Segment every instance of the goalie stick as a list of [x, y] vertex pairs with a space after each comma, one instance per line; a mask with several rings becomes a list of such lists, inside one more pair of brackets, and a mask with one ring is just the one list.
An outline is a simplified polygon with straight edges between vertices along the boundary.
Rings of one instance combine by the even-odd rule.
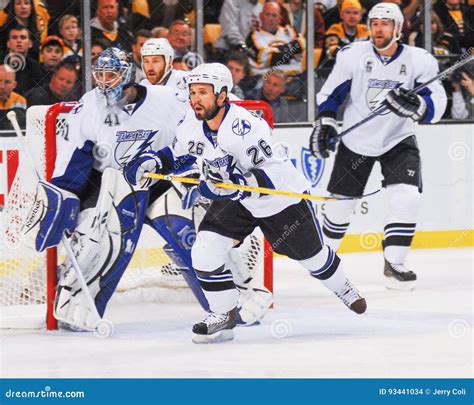
[[[85, 279], [74, 254], [68, 239], [65, 234], [63, 234], [61, 240], [66, 250], [67, 255], [71, 261], [81, 288], [84, 292], [87, 304], [92, 312], [93, 317], [97, 319], [94, 327], [88, 331], [95, 331], [100, 335], [109, 336], [111, 335], [110, 322], [104, 319], [102, 319], [98, 313], [95, 303], [90, 293]], [[19, 142], [19, 146], [21, 151], [30, 163], [32, 169], [36, 175], [38, 181], [44, 180], [43, 177], [36, 167], [25, 141], [25, 136], [22, 132], [17, 120], [15, 111], [8, 111], [7, 116], [13, 127]]]

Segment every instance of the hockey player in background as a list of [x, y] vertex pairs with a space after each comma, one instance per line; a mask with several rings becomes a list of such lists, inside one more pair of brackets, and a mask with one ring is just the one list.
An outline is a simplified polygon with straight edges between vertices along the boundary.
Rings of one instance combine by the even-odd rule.
[[[386, 286], [390, 288], [414, 289], [417, 275], [404, 266], [416, 227], [422, 189], [421, 167], [419, 151], [416, 140], [417, 123], [436, 123], [442, 116], [446, 106], [446, 95], [439, 81], [434, 81], [415, 95], [408, 91], [438, 75], [438, 63], [426, 50], [405, 45], [398, 42], [402, 34], [403, 15], [398, 6], [391, 3], [379, 3], [372, 8], [368, 17], [371, 34], [371, 41], [351, 43], [338, 52], [335, 67], [317, 96], [319, 114], [310, 141], [310, 147], [314, 155], [323, 159], [329, 157], [329, 152], [335, 150], [338, 132], [336, 114], [347, 96], [348, 101], [343, 120], [343, 129], [348, 128], [360, 121], [383, 104], [389, 109], [375, 118], [344, 136], [339, 144], [328, 188], [329, 192], [336, 196], [359, 197], [363, 195], [365, 187], [375, 162], [380, 162], [386, 194], [388, 212], [384, 229], [383, 251], [385, 260], [384, 271]], [[323, 221], [323, 232], [327, 243], [333, 250], [337, 250], [349, 226], [351, 216], [357, 203], [356, 198], [327, 204]]]
[[282, 158], [274, 154], [271, 130], [266, 121], [253, 115], [244, 108], [228, 103], [228, 92], [233, 86], [231, 73], [224, 65], [214, 63], [201, 65], [188, 74], [187, 83], [194, 114], [187, 114], [185, 119], [178, 127], [177, 136], [172, 145], [153, 153], [144, 153], [125, 166], [124, 173], [130, 184], [135, 185], [147, 179], [145, 173], [170, 173], [175, 171], [181, 161], [188, 155], [203, 160], [205, 180], [199, 186], [199, 194], [213, 201], [200, 225], [195, 243], [192, 248], [193, 265], [210, 306], [210, 312], [204, 319], [193, 326], [193, 342], [204, 343], [233, 339], [233, 329], [236, 325], [237, 309], [239, 293], [235, 285], [231, 270], [225, 262], [229, 251], [244, 240], [256, 227], [260, 228], [275, 251], [296, 260], [329, 289], [337, 295], [348, 308], [359, 314], [366, 311], [366, 302], [345, 276], [340, 258], [324, 243], [311, 203], [303, 199], [231, 190], [215, 187], [214, 182], [225, 182], [244, 185], [268, 187], [301, 193], [308, 189], [309, 185], [303, 175], [297, 171], [288, 158]]

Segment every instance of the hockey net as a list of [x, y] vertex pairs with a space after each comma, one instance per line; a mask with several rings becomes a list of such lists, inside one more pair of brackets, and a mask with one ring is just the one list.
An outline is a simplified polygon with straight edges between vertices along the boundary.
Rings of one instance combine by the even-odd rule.
[[[38, 328], [57, 329], [57, 324], [52, 311], [57, 281], [56, 269], [58, 264], [64, 260], [64, 254], [60, 247], [48, 249], [44, 254], [37, 253], [34, 248], [34, 236], [24, 232], [24, 224], [35, 196], [37, 180], [32, 165], [19, 150], [20, 157], [17, 171], [12, 182], [3, 212], [0, 213], [0, 253], [0, 328]], [[132, 261], [124, 274], [114, 295], [113, 300], [121, 302], [191, 302], [195, 299], [180, 273], [163, 250], [165, 241], [150, 228], [145, 225]], [[53, 106], [37, 106], [29, 108], [27, 114], [26, 140], [36, 168], [40, 169], [46, 179], [50, 179], [53, 173], [56, 154], [56, 137], [67, 134], [67, 115], [76, 103], [61, 103]], [[271, 246], [253, 235], [247, 240], [248, 252], [245, 258], [249, 266], [255, 268], [257, 276], [262, 278], [266, 287], [272, 290], [273, 272]], [[273, 127], [273, 114], [269, 105], [259, 101], [241, 101], [235, 102], [265, 118], [269, 124]]]

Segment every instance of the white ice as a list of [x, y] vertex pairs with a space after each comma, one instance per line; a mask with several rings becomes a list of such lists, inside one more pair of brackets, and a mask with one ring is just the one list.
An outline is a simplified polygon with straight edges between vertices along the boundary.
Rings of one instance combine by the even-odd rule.
[[410, 267], [417, 272], [419, 279], [417, 289], [411, 292], [389, 291], [383, 287], [382, 273], [383, 261], [381, 253], [350, 254], [342, 255], [347, 274], [366, 297], [369, 309], [366, 316], [359, 316], [352, 313], [316, 280], [311, 278], [298, 264], [282, 258], [275, 259], [275, 308], [270, 310], [260, 326], [236, 329], [234, 342], [216, 345], [196, 345], [191, 342], [190, 326], [204, 314], [195, 304], [114, 305], [106, 316], [114, 323], [115, 334], [107, 339], [100, 339], [89, 333], [30, 331], [2, 331], [1, 358], [1, 377], [272, 377], [469, 377], [473, 377], [473, 249], [449, 249], [412, 251], [409, 258]]

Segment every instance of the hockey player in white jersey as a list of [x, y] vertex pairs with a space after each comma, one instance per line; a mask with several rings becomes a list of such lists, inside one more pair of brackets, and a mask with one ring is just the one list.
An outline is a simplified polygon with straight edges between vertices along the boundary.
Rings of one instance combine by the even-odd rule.
[[329, 247], [324, 245], [318, 223], [311, 204], [307, 200], [224, 189], [215, 186], [214, 181], [220, 181], [281, 189], [301, 193], [308, 189], [309, 185], [303, 175], [296, 170], [289, 159], [283, 159], [274, 155], [271, 131], [266, 121], [253, 115], [244, 108], [228, 103], [228, 91], [233, 85], [231, 73], [224, 65], [214, 63], [201, 65], [188, 74], [187, 83], [194, 114], [188, 114], [178, 128], [177, 136], [171, 146], [152, 153], [144, 154], [128, 164], [123, 171], [130, 184], [139, 184], [145, 172], [164, 173], [174, 172], [179, 161], [190, 155], [203, 160], [206, 176], [199, 188], [200, 194], [213, 201], [200, 225], [195, 243], [192, 248], [193, 265], [210, 306], [210, 312], [204, 319], [193, 326], [193, 342], [204, 343], [232, 339], [239, 293], [235, 286], [231, 270], [225, 262], [228, 252], [246, 238], [256, 227], [260, 227], [266, 238], [277, 252], [299, 261], [310, 273], [338, 296], [348, 308], [359, 314], [366, 311], [366, 303], [344, 274], [340, 259]]
[[[153, 214], [153, 206], [149, 206], [149, 194], [154, 198], [163, 194], [170, 186], [164, 182], [156, 184], [150, 191], [145, 187], [131, 188], [119, 170], [136, 155], [150, 149], [159, 149], [173, 141], [178, 123], [184, 118], [186, 107], [176, 99], [174, 91], [170, 88], [162, 86], [148, 88], [134, 83], [134, 64], [130, 62], [129, 55], [117, 48], [109, 48], [101, 54], [92, 68], [97, 87], [84, 95], [67, 117], [67, 130], [57, 141], [57, 155], [53, 177], [50, 183], [42, 181], [38, 197], [43, 199], [47, 214], [38, 220], [41, 224], [36, 243], [37, 250], [58, 244], [65, 228], [72, 233], [72, 247], [81, 270], [87, 282], [99, 316], [103, 316], [106, 306], [133, 254], [144, 222]], [[70, 258], [60, 268], [60, 278], [55, 305], [55, 315], [57, 319], [74, 328], [93, 329], [96, 316], [88, 304], [75, 275]], [[200, 288], [195, 282], [195, 294], [207, 304]], [[156, 229], [157, 224], [150, 220], [149, 224]], [[77, 221], [76, 215], [78, 208], [80, 213]]]
[[[192, 262], [191, 257], [191, 246], [187, 243], [180, 243], [180, 238], [176, 236], [186, 226], [185, 233], [194, 232], [203, 216], [208, 205], [199, 195], [197, 187], [183, 184], [174, 184], [172, 188], [164, 195], [162, 200], [155, 203], [156, 208], [163, 204], [167, 204], [169, 214], [173, 214], [175, 221], [167, 220], [160, 224], [162, 236], [174, 235], [172, 246], [173, 250], [167, 250], [175, 264], [177, 268], [190, 267]], [[258, 258], [263, 248], [263, 242], [251, 234], [238, 249], [232, 249], [229, 253], [229, 261], [233, 262], [233, 273], [241, 293], [239, 317], [239, 323], [250, 324], [263, 317], [272, 302], [272, 294], [253, 275], [259, 264]], [[174, 70], [172, 65], [174, 52], [167, 39], [163, 38], [151, 38], [146, 41], [141, 49], [142, 67], [146, 77], [139, 83], [148, 87], [153, 87], [163, 85], [171, 87], [175, 92], [177, 99], [185, 104], [192, 112], [189, 102], [189, 98], [185, 83], [187, 72]], [[168, 202], [167, 199], [181, 198], [182, 203], [180, 207]], [[196, 175], [196, 167], [183, 174], [192, 177]], [[239, 100], [235, 95], [229, 94], [229, 100]], [[150, 219], [158, 223], [154, 217]], [[154, 212], [160, 212], [157, 208]]]
[[[410, 90], [436, 76], [438, 72], [437, 61], [426, 50], [409, 46], [399, 43], [403, 22], [403, 15], [397, 5], [390, 3], [379, 3], [372, 8], [368, 17], [371, 33], [371, 41], [353, 43], [340, 50], [333, 70], [317, 96], [319, 115], [311, 137], [310, 146], [314, 155], [325, 159], [336, 147], [338, 128], [335, 118], [339, 108], [348, 96], [348, 100], [343, 119], [343, 130], [354, 125], [383, 104], [387, 107], [386, 111], [344, 136], [339, 144], [328, 189], [334, 196], [357, 197], [362, 196], [375, 161], [380, 161], [388, 205], [388, 215], [385, 222], [383, 247], [385, 261], [384, 272], [387, 288], [413, 289], [416, 282], [416, 274], [405, 267], [405, 261], [415, 231], [422, 189], [420, 154], [416, 141], [417, 123], [436, 123], [442, 116], [446, 106], [446, 95], [440, 81], [434, 81], [416, 94], [410, 93]], [[349, 226], [357, 199], [329, 203], [324, 213], [323, 230], [327, 243], [336, 251]]]

